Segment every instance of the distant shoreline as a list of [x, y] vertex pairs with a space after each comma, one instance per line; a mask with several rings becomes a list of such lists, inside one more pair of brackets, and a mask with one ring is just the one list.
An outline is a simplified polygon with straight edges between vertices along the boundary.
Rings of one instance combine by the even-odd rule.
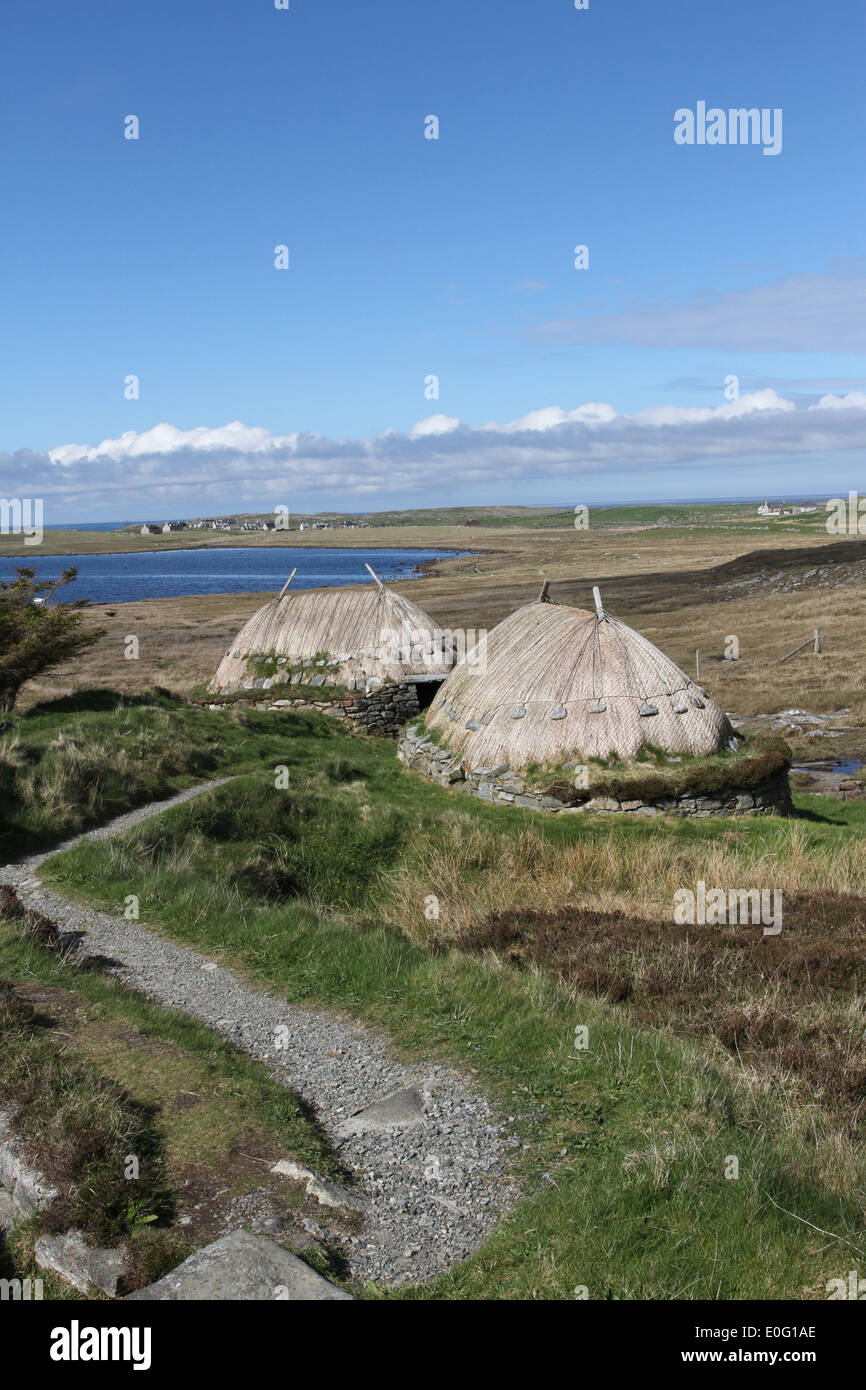
[[[690, 534], [696, 529], [738, 530], [745, 535], [769, 530], [824, 532], [826, 517], [822, 506], [800, 496], [786, 500], [789, 506], [807, 506], [809, 510], [802, 514], [760, 516], [755, 502], [627, 505], [566, 509], [489, 506], [474, 509], [446, 508], [372, 514], [363, 526], [341, 527], [339, 516], [321, 518], [328, 528], [217, 531], [190, 526], [170, 532], [144, 535], [131, 531], [44, 528], [40, 545], [28, 545], [20, 533], [0, 535], [0, 557], [27, 560], [39, 555], [70, 559], [87, 554], [139, 554], [173, 551], [222, 551], [234, 549], [359, 550], [458, 550], [490, 555], [518, 544], [556, 535], [561, 539], [600, 530], [638, 532], [663, 528], [670, 534]], [[577, 513], [586, 513], [581, 526]]]
[[175, 538], [166, 537], [165, 543], [154, 542], [154, 538], [142, 538], [142, 545], [118, 544], [100, 545], [98, 540], [111, 540], [113, 533], [99, 532], [81, 532], [76, 534], [95, 538], [96, 544], [47, 549], [53, 536], [47, 532], [41, 545], [27, 545], [17, 540], [8, 546], [3, 543], [5, 538], [0, 535], [0, 558], [45, 559], [74, 559], [79, 556], [101, 554], [132, 555], [192, 551], [221, 551], [255, 549], [307, 549], [314, 551], [357, 549], [367, 551], [400, 549], [424, 551], [432, 548], [465, 553], [496, 549], [495, 545], [479, 544], [478, 533], [471, 533], [471, 545], [460, 546], [453, 541], [443, 545], [432, 542], [429, 537], [406, 539], [404, 528], [393, 528], [393, 536], [379, 530], [374, 540], [355, 540], [334, 544], [332, 540], [327, 544], [303, 533], [281, 533], [290, 538], [277, 540], [273, 535], [259, 539], [253, 532], [249, 539], [232, 536], [223, 541], [183, 541], [180, 534]]

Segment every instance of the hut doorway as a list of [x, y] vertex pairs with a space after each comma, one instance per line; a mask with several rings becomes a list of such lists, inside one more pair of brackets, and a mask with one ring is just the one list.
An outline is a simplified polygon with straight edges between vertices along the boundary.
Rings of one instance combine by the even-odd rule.
[[437, 674], [409, 676], [405, 683], [415, 685], [420, 712], [430, 708], [445, 678], [444, 674]]

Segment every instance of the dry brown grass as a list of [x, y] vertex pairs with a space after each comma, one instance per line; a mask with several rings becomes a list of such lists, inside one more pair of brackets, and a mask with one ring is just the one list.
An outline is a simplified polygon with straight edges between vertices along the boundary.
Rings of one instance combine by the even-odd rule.
[[[772, 840], [762, 845], [733, 828], [715, 840], [680, 841], [671, 836], [589, 837], [562, 844], [547, 839], [530, 827], [511, 837], [494, 832], [455, 812], [453, 823], [442, 843], [420, 838], [384, 880], [378, 905], [388, 923], [418, 941], [463, 941], [492, 914], [542, 907], [553, 911], [572, 902], [594, 911], [618, 911], [662, 923], [671, 923], [675, 891], [703, 881], [709, 886], [780, 889], [784, 900], [813, 892], [817, 883], [832, 893], [866, 896], [866, 840], [851, 838], [821, 847], [809, 842], [808, 830], [797, 820], [779, 823]], [[419, 907], [430, 893], [439, 898], [439, 921], [427, 921]]]
[[525, 910], [490, 915], [465, 938], [465, 948], [481, 952], [492, 950], [517, 966], [535, 965], [553, 972], [579, 994], [593, 994], [624, 1006], [633, 1024], [693, 1036], [723, 1052], [735, 1068], [746, 1066], [761, 1084], [778, 1085], [788, 1104], [815, 1100], [853, 1134], [866, 1116], [866, 1043], [862, 1023], [863, 992], [866, 985], [862, 900], [823, 891], [795, 897], [787, 908], [782, 935], [766, 938], [755, 924], [710, 927], [663, 924], [616, 911], [605, 913], [574, 907], [553, 912]]
[[[721, 604], [697, 605], [684, 611], [678, 622], [672, 614], [644, 619], [641, 630], [687, 670], [694, 670], [695, 646], [702, 648], [702, 683], [725, 709], [748, 715], [796, 706], [819, 714], [848, 706], [851, 715], [841, 722], [866, 725], [866, 594], [861, 585], [853, 584], [830, 592], [816, 588], [796, 594], [773, 594]], [[821, 628], [822, 655], [815, 657], [809, 649], [780, 666], [777, 660], [810, 635], [814, 627]], [[739, 661], [722, 660], [727, 635], [738, 636], [741, 656]]]

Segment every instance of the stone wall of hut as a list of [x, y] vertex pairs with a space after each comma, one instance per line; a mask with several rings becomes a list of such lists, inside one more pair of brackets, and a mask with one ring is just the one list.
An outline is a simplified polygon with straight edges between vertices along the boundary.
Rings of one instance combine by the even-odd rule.
[[709, 795], [688, 794], [651, 800], [598, 796], [579, 804], [569, 804], [547, 790], [530, 785], [523, 774], [513, 771], [506, 763], [494, 768], [481, 767], [467, 773], [458, 757], [422, 733], [410, 728], [398, 741], [398, 759], [438, 784], [468, 793], [488, 802], [541, 811], [577, 813], [619, 812], [647, 817], [664, 813], [681, 817], [733, 816], [752, 813], [779, 815], [790, 815], [793, 810], [787, 770], [753, 788]]
[[352, 691], [340, 698], [327, 698], [327, 690], [323, 690], [324, 699], [311, 701], [307, 698], [280, 697], [275, 699], [271, 690], [253, 689], [249, 700], [235, 701], [230, 705], [210, 705], [211, 709], [232, 708], [244, 705], [260, 710], [265, 710], [321, 713], [346, 720], [354, 728], [371, 736], [397, 738], [404, 724], [418, 715], [420, 710], [417, 685], [409, 682], [398, 684], [383, 684], [375, 688]]

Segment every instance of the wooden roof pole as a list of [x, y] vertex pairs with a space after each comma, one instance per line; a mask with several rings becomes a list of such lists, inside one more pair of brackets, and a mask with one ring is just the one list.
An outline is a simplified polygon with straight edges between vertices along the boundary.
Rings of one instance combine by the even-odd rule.
[[378, 585], [380, 589], [384, 589], [384, 585], [369, 564], [365, 562], [365, 567]]
[[297, 567], [295, 567], [291, 573], [279, 595], [278, 602], [281, 600], [292, 581], [297, 571]]

